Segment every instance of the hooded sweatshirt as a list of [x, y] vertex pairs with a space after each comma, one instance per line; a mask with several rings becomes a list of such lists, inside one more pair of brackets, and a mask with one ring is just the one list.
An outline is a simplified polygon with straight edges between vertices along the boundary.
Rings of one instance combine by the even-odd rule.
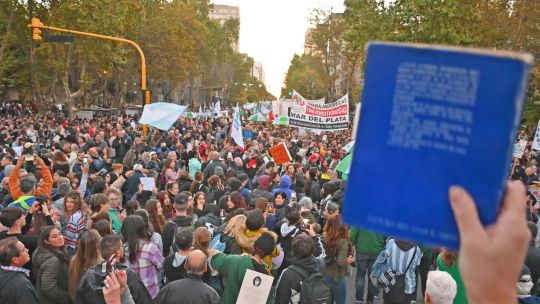
[[249, 201], [251, 206], [254, 206], [255, 204], [256, 199], [260, 198], [264, 198], [271, 202], [273, 201], [273, 197], [272, 193], [269, 192], [270, 184], [270, 176], [266, 175], [261, 175], [258, 179], [258, 188], [252, 191], [249, 195]]
[[288, 200], [292, 199], [291, 198], [291, 191], [292, 193], [291, 186], [292, 182], [291, 178], [287, 175], [282, 175], [279, 182], [279, 187], [273, 190], [273, 192], [274, 196], [277, 192], [284, 192], [286, 195]]
[[[299, 303], [300, 299], [301, 282], [305, 279], [297, 272], [287, 267], [280, 276], [276, 286], [276, 290], [275, 303], [290, 303], [290, 299], [294, 303]], [[299, 258], [293, 258], [292, 264], [300, 268], [309, 274], [319, 271], [320, 272], [324, 271], [320, 261], [311, 255], [307, 257]]]

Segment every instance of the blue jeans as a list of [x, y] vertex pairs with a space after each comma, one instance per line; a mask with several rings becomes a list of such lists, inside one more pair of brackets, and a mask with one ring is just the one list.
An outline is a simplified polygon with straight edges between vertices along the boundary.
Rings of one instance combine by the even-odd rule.
[[356, 282], [356, 301], [364, 301], [364, 291], [366, 279], [366, 275], [367, 273], [368, 289], [366, 301], [373, 301], [375, 296], [379, 294], [379, 289], [372, 284], [370, 277], [373, 265], [377, 258], [377, 256], [371, 256], [362, 254], [357, 251], [356, 254], [357, 269]]
[[326, 282], [330, 288], [334, 299], [334, 303], [339, 304], [346, 304], [347, 300], [347, 277], [343, 277], [338, 280], [337, 282], [332, 279], [332, 278], [325, 274], [324, 273], [324, 278]]

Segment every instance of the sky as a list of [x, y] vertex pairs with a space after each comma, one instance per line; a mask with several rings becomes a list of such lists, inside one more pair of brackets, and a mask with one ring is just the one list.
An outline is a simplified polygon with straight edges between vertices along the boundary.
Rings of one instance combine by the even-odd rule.
[[215, 0], [213, 4], [220, 4], [236, 6], [240, 6], [240, 53], [246, 53], [256, 61], [261, 62], [265, 73], [265, 82], [268, 91], [278, 98], [282, 87], [285, 76], [291, 60], [295, 54], [303, 54], [305, 34], [308, 27], [312, 27], [308, 20], [311, 10], [315, 8], [331, 9], [335, 12], [344, 12], [343, 0]]

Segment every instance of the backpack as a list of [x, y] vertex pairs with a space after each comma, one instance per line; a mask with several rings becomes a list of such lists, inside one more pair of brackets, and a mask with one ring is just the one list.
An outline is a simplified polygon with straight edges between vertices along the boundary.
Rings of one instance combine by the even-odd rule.
[[169, 252], [174, 254], [178, 249], [176, 248], [175, 241], [175, 237], [177, 234], [179, 232], [183, 230], [189, 230], [192, 232], [194, 232], [193, 224], [196, 220], [195, 218], [195, 221], [193, 219], [191, 226], [183, 227], [179, 227], [173, 220], [169, 220], [168, 223], [170, 223], [175, 226], [175, 229], [172, 238], [171, 242], [170, 251]]
[[413, 255], [404, 273], [399, 272], [392, 270], [387, 270], [377, 279], [380, 284], [383, 288], [383, 298], [385, 303], [403, 303], [407, 302], [405, 291], [405, 277], [416, 255], [417, 249], [416, 247]]
[[300, 304], [333, 304], [333, 297], [332, 292], [330, 288], [324, 280], [322, 274], [318, 271], [309, 274], [301, 268], [295, 265], [293, 265], [288, 268], [300, 274], [303, 279], [300, 284]]
[[222, 253], [225, 252], [226, 248], [226, 243], [222, 242], [221, 241], [221, 234], [216, 234], [212, 239], [209, 246], [210, 248], [218, 251]]

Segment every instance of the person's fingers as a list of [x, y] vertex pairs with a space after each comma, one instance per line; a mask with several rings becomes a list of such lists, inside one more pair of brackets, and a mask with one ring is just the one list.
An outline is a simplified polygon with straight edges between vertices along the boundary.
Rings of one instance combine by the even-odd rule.
[[449, 197], [451, 205], [459, 231], [461, 242], [464, 243], [469, 241], [476, 243], [479, 237], [485, 237], [485, 231], [479, 219], [477, 208], [473, 199], [463, 188], [456, 186], [452, 186], [449, 190]]
[[515, 182], [510, 182], [507, 184], [506, 193], [497, 222], [497, 228], [500, 229], [500, 233], [513, 240], [522, 243], [526, 243], [531, 237], [527, 227], [525, 213], [526, 203], [525, 189], [523, 185], [520, 181]]

